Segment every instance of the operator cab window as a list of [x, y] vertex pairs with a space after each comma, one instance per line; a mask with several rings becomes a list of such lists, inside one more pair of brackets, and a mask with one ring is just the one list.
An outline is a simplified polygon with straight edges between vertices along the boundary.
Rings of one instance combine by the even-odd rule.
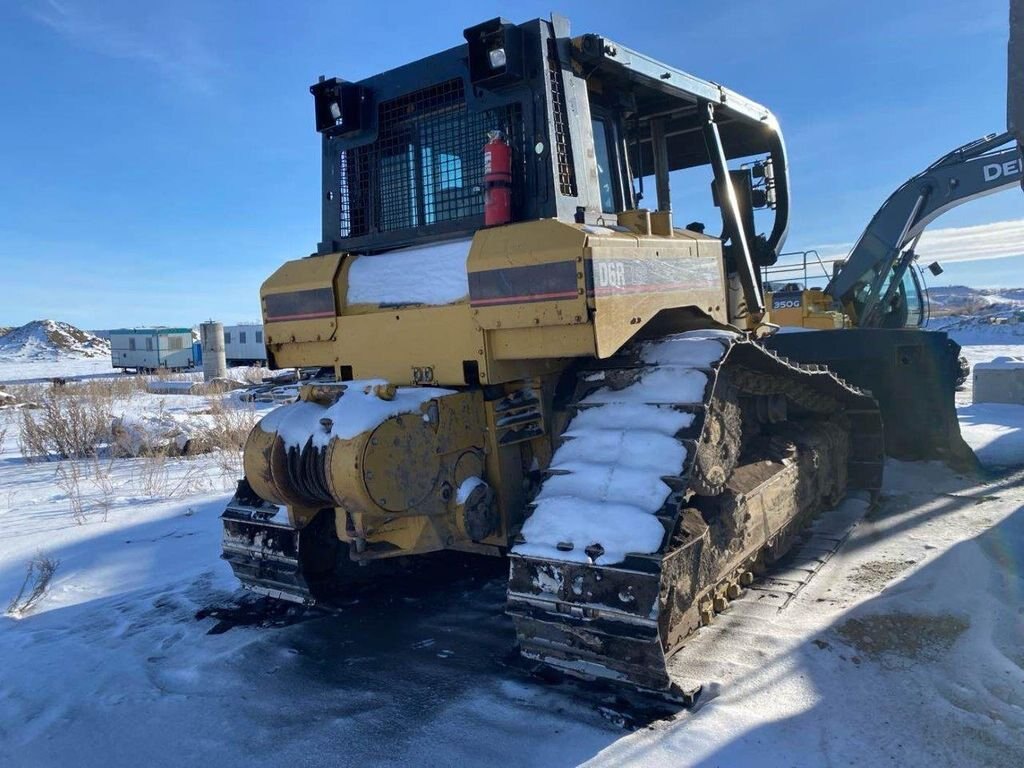
[[608, 138], [608, 128], [604, 117], [593, 117], [592, 122], [595, 154], [602, 211], [606, 213], [617, 213], [615, 189], [614, 166]]

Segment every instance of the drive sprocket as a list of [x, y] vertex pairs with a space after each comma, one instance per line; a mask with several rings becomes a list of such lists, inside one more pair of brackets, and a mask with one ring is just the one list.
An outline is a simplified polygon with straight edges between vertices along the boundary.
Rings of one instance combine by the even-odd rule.
[[715, 388], [716, 395], [707, 412], [705, 428], [695, 450], [694, 464], [691, 476], [691, 486], [696, 493], [706, 496], [717, 496], [724, 492], [726, 484], [737, 465], [742, 447], [742, 417], [737, 388], [721, 376]]

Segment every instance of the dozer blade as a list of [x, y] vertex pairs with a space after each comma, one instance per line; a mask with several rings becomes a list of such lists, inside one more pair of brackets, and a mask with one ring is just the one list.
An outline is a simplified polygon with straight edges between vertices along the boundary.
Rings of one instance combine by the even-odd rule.
[[811, 331], [777, 334], [765, 340], [765, 345], [793, 361], [825, 365], [851, 384], [871, 392], [879, 404], [885, 426], [885, 444], [888, 455], [901, 460], [942, 460], [958, 471], [975, 471], [978, 466], [977, 458], [961, 436], [955, 405], [960, 346], [943, 332], [908, 329], [851, 329]]
[[[875, 496], [880, 488], [884, 451], [881, 422], [875, 401], [823, 369], [793, 365], [739, 335], [693, 332], [646, 344], [641, 342], [580, 375], [567, 427], [511, 559], [508, 611], [514, 619], [521, 653], [529, 659], [584, 679], [608, 681], [662, 696], [678, 692], [667, 671], [668, 660], [690, 634], [727, 606], [758, 573], [788, 550], [800, 529], [829, 504], [835, 503], [850, 489], [862, 489]], [[662, 527], [659, 544], [645, 553], [627, 552], [613, 539], [647, 523], [628, 509], [634, 482], [653, 453], [661, 461], [651, 430], [664, 423], [667, 412], [684, 415], [673, 438], [685, 447], [682, 463], [672, 475], [663, 474], [664, 502], [652, 515]], [[605, 522], [619, 514], [635, 515], [608, 528]]]

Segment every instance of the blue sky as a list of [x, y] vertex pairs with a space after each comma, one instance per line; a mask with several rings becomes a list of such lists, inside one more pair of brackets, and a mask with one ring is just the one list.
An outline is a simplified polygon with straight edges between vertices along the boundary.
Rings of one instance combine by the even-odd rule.
[[[319, 235], [319, 148], [307, 86], [320, 74], [354, 80], [460, 43], [462, 28], [500, 14], [518, 22], [557, 10], [571, 18], [574, 32], [596, 31], [702, 77], [719, 81], [772, 108], [784, 128], [791, 160], [794, 211], [788, 248], [842, 248], [853, 242], [879, 204], [897, 184], [958, 144], [1005, 127], [1006, 0], [939, 0], [832, 3], [809, 0], [705, 2], [516, 2], [449, 0], [426, 9], [423, 1], [361, 2], [210, 2], [141, 3], [118, 0], [10, 0], [0, 5], [0, 232], [1, 326], [47, 316], [92, 328], [146, 324], [191, 324], [211, 316], [229, 322], [259, 317], [258, 284], [282, 262], [314, 251]], [[1022, 194], [1010, 191], [954, 211], [934, 225], [950, 228], [1023, 218]], [[1024, 286], [1024, 258], [952, 263], [942, 281]], [[695, 218], [687, 211], [676, 210], [680, 224]]]

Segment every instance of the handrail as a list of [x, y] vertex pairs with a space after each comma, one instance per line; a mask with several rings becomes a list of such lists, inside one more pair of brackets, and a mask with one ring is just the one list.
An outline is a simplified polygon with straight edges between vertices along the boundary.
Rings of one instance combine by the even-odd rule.
[[774, 283], [782, 281], [791, 282], [801, 281], [806, 288], [811, 281], [826, 283], [831, 279], [835, 264], [840, 264], [844, 262], [844, 258], [822, 259], [817, 250], [812, 249], [804, 251], [794, 251], [780, 254], [778, 261], [774, 265], [762, 267], [762, 281]]

